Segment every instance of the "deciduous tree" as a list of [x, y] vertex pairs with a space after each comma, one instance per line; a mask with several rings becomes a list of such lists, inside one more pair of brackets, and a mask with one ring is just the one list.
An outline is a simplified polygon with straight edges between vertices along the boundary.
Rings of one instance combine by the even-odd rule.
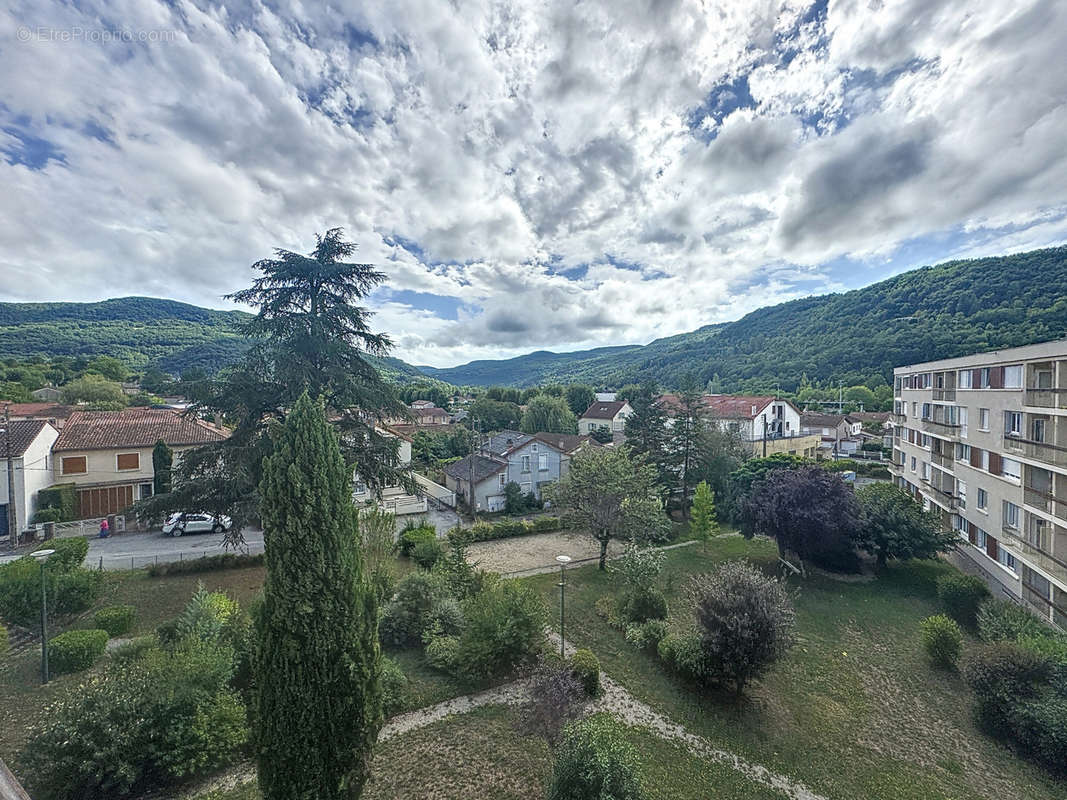
[[542, 394], [531, 399], [523, 413], [520, 425], [522, 432], [532, 434], [541, 432], [567, 434], [577, 434], [577, 420], [565, 401], [561, 398]]
[[889, 558], [900, 559], [916, 558], [925, 559], [936, 558], [938, 554], [954, 549], [958, 535], [941, 524], [938, 515], [923, 510], [922, 506], [900, 488], [885, 482], [876, 482], [861, 488], [856, 492], [864, 517], [859, 546], [876, 556], [878, 566], [884, 566]]
[[718, 524], [715, 510], [714, 495], [706, 482], [702, 481], [696, 488], [690, 518], [690, 530], [696, 539], [702, 542], [702, 548], [706, 551], [708, 541], [718, 532]]

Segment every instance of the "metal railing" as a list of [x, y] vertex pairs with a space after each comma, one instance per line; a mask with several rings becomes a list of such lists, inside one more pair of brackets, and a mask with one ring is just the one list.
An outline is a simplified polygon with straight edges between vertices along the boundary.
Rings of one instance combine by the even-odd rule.
[[1029, 561], [1047, 572], [1067, 578], [1067, 563], [1062, 559], [1034, 546], [1023, 538], [1021, 531], [1003, 525], [1002, 531], [1005, 535], [1000, 543], [1017, 555], [1021, 555], [1025, 561]]
[[[54, 525], [52, 534], [53, 538], [71, 538], [79, 536], [98, 536], [101, 521], [108, 517], [101, 517], [74, 521], [50, 523], [34, 523], [29, 528], [35, 531], [37, 539], [43, 539], [46, 534], [46, 525]], [[126, 519], [124, 515], [115, 515], [115, 526], [109, 530], [111, 534], [124, 533], [126, 529]]]
[[1012, 435], [1005, 434], [1003, 438], [1003, 445], [1006, 450], [1021, 454], [1025, 457], [1055, 466], [1067, 467], [1067, 447], [1045, 442], [1039, 442]]
[[955, 460], [953, 456], [940, 453], [931, 453], [931, 462], [942, 468], [950, 470], [954, 468]]
[[935, 389], [933, 391], [933, 401], [939, 401], [954, 402], [956, 399], [956, 391], [954, 388], [948, 389]]
[[920, 428], [926, 432], [942, 436], [957, 436], [960, 426], [958, 423], [950, 423], [927, 418], [920, 419]]

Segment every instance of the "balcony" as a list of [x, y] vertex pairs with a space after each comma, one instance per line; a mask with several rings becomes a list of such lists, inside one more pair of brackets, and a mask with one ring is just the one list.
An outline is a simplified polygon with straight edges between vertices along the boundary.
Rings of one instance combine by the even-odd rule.
[[924, 432], [935, 435], [940, 436], [958, 437], [960, 425], [957, 423], [951, 423], [924, 418], [920, 420], [920, 427]]
[[891, 422], [895, 425], [905, 425], [907, 417], [903, 414], [897, 413], [891, 413], [890, 418]]
[[950, 511], [955, 511], [959, 508], [958, 499], [953, 493], [933, 484], [934, 493], [931, 498], [936, 502], [945, 507]]
[[932, 463], [943, 469], [953, 470], [955, 461], [953, 456], [939, 453], [931, 453], [931, 459]]
[[1005, 435], [1003, 439], [1003, 446], [1005, 450], [1047, 464], [1060, 467], [1067, 467], [1067, 448], [1046, 442], [1038, 442], [1012, 435]]
[[954, 388], [948, 389], [942, 389], [934, 388], [932, 397], [933, 401], [955, 402], [956, 398], [956, 391]]
[[1053, 514], [1060, 519], [1067, 520], [1067, 498], [1052, 492], [1033, 487], [1028, 486], [1024, 488], [1024, 504], [1042, 511], [1048, 514]]
[[1025, 391], [1025, 404], [1028, 406], [1044, 408], [1067, 409], [1067, 389], [1061, 388], [1027, 388]]
[[1004, 526], [1003, 531], [1006, 535], [1001, 538], [999, 543], [1006, 548], [1014, 555], [1053, 575], [1067, 578], [1067, 562], [1036, 547], [1021, 538], [1021, 532]]

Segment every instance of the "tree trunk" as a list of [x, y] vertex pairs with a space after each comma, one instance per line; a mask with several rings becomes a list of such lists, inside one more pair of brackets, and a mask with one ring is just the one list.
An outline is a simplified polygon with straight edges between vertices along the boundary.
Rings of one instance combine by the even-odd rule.
[[603, 571], [606, 570], [607, 550], [610, 537], [599, 536], [600, 544], [599, 569]]

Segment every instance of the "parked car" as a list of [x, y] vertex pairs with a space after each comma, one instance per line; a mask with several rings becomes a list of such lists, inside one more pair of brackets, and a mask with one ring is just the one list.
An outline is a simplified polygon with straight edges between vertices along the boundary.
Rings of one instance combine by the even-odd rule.
[[180, 536], [187, 533], [212, 532], [219, 533], [230, 530], [232, 526], [232, 520], [228, 517], [223, 515], [218, 517], [204, 512], [191, 513], [187, 512], [177, 512], [170, 515], [165, 522], [162, 529], [164, 534], [168, 534], [172, 536]]

